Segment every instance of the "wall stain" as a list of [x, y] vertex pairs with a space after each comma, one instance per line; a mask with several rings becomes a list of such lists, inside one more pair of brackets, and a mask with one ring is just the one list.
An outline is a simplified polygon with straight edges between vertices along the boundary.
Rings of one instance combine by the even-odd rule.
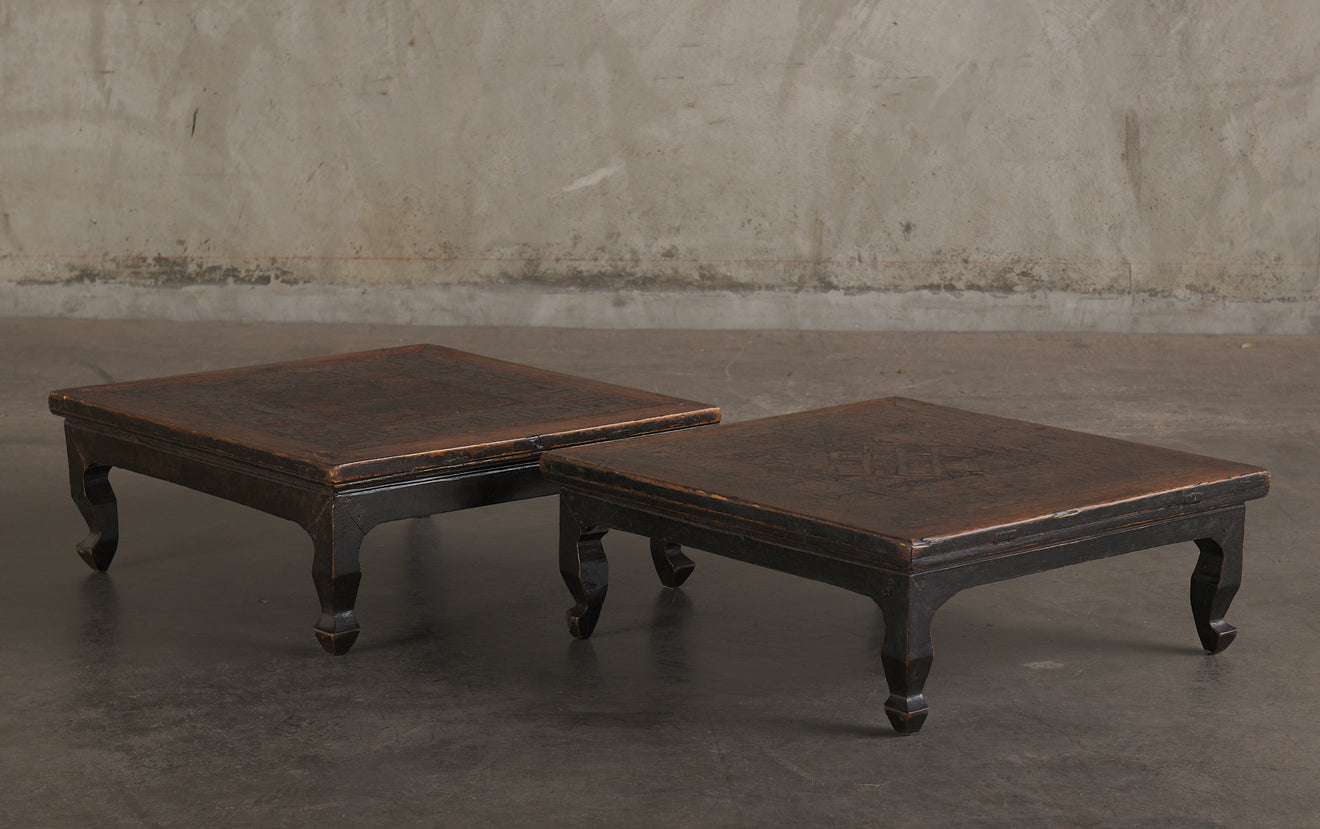
[[290, 269], [277, 263], [234, 265], [209, 263], [205, 260], [186, 256], [133, 256], [108, 257], [93, 264], [82, 262], [70, 265], [60, 274], [53, 277], [36, 276], [18, 280], [19, 285], [81, 284], [100, 283], [165, 288], [182, 288], [211, 285], [246, 285], [257, 286], [305, 284], [310, 281], [296, 276]]
[[108, 107], [111, 96], [111, 91], [108, 76], [114, 72], [108, 69], [104, 48], [106, 15], [105, 4], [93, 2], [90, 9], [88, 50], [91, 61], [91, 68], [103, 100], [103, 104]]
[[813, 222], [811, 238], [811, 259], [810, 282], [816, 284], [822, 284], [829, 281], [825, 269], [824, 244], [825, 223], [818, 215]]
[[7, 211], [0, 213], [0, 236], [7, 240], [12, 246], [15, 252], [23, 252], [23, 246], [15, 235], [12, 227], [10, 215]]
[[[782, 284], [767, 284], [764, 273], [754, 268], [738, 275], [715, 263], [676, 263], [669, 267], [660, 262], [581, 264], [538, 259], [525, 259], [521, 267], [510, 268], [488, 280], [460, 280], [459, 284], [478, 286], [520, 286], [582, 291], [713, 291], [748, 294], [764, 291], [785, 291], [803, 294], [835, 292], [854, 295], [922, 290], [943, 293], [1021, 294], [1046, 290], [1070, 290], [1085, 294], [1106, 293], [1086, 284], [1084, 275], [1061, 271], [1056, 267], [1043, 267], [1028, 262], [986, 265], [949, 263], [946, 267], [955, 272], [932, 279], [900, 279], [877, 285], [876, 277], [884, 278], [888, 274], [865, 267], [865, 281], [843, 282], [828, 269], [837, 264], [827, 261], [800, 262], [797, 277], [789, 273]], [[933, 266], [916, 265], [915, 271], [933, 271]]]
[[1127, 170], [1129, 181], [1133, 189], [1137, 203], [1140, 207], [1142, 195], [1142, 168], [1140, 132], [1140, 126], [1137, 114], [1130, 109], [1125, 115], [1124, 124], [1124, 148], [1121, 158]]
[[594, 267], [577, 264], [555, 269], [544, 268], [540, 259], [525, 261], [523, 268], [507, 271], [491, 280], [478, 280], [460, 283], [475, 285], [529, 286], [587, 291], [602, 290], [688, 290], [748, 293], [760, 289], [756, 283], [738, 278], [711, 264], [698, 264], [694, 268], [626, 267], [610, 264]]
[[[744, 295], [763, 293], [871, 295], [924, 291], [943, 294], [1019, 295], [1043, 292], [1068, 292], [1083, 296], [1131, 295], [1156, 298], [1251, 298], [1250, 287], [1269, 286], [1272, 302], [1299, 302], [1314, 294], [1285, 294], [1290, 262], [1228, 264], [1192, 274], [1173, 262], [1167, 267], [1179, 269], [1178, 287], [1166, 289], [1149, 286], [1135, 292], [1126, 277], [1118, 280], [1119, 266], [1109, 278], [1088, 266], [1073, 267], [1060, 263], [985, 261], [941, 255], [926, 261], [884, 262], [713, 262], [649, 259], [590, 262], [560, 260], [543, 254], [507, 259], [507, 267], [496, 273], [452, 275], [444, 284], [482, 288], [516, 287], [588, 292], [647, 291], [716, 292]], [[288, 268], [282, 260], [254, 261], [232, 264], [190, 256], [139, 255], [80, 260], [59, 270], [32, 273], [15, 284], [45, 286], [94, 284], [139, 286], [167, 290], [203, 286], [271, 287], [279, 285], [326, 284], [324, 279], [295, 262]], [[437, 263], [436, 273], [450, 266]], [[819, 279], [810, 277], [820, 267]]]

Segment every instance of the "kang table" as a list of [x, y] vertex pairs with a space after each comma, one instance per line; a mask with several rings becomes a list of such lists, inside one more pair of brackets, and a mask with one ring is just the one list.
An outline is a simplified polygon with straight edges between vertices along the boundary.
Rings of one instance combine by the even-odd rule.
[[49, 408], [64, 418], [72, 495], [90, 530], [76, 550], [93, 569], [108, 569], [118, 542], [117, 504], [107, 476], [111, 467], [120, 467], [205, 492], [295, 521], [309, 533], [314, 545], [313, 577], [323, 610], [314, 632], [328, 652], [345, 654], [360, 633], [354, 610], [360, 579], [359, 547], [367, 531], [383, 522], [554, 493], [555, 487], [540, 476], [537, 462], [543, 450], [711, 424], [720, 420], [717, 407], [515, 364], [430, 345], [417, 345], [267, 365], [53, 391]]
[[931, 621], [936, 610], [960, 589], [1174, 542], [1194, 541], [1200, 552], [1190, 583], [1193, 618], [1204, 650], [1218, 653], [1236, 636], [1223, 616], [1239, 585], [1245, 501], [1266, 495], [1270, 474], [1262, 468], [899, 398], [888, 398], [671, 435], [549, 452], [541, 458], [543, 474], [561, 487], [560, 570], [577, 604], [568, 613], [570, 632], [583, 639], [595, 628], [607, 590], [608, 568], [601, 538], [610, 527], [651, 537], [653, 561], [664, 585], [677, 587], [694, 567], [679, 545], [686, 545], [846, 588], [874, 599], [886, 623], [881, 658], [890, 693], [884, 710], [899, 733], [916, 733], [929, 713], [923, 690], [932, 661]]

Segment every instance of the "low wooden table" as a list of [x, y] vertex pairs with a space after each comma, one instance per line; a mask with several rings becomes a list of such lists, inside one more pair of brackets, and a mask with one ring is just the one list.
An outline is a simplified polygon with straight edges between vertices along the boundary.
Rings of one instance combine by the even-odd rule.
[[1191, 579], [1191, 610], [1202, 645], [1211, 653], [1227, 648], [1236, 632], [1223, 618], [1240, 582], [1245, 501], [1266, 495], [1270, 474], [1257, 467], [904, 399], [890, 398], [717, 427], [684, 435], [665, 435], [547, 453], [541, 460], [544, 475], [561, 486], [560, 571], [577, 603], [568, 613], [570, 631], [581, 639], [592, 635], [606, 594], [609, 571], [600, 539], [610, 527], [649, 536], [655, 567], [665, 585], [677, 587], [693, 569], [678, 545], [686, 545], [846, 588], [872, 598], [882, 610], [885, 627], [881, 658], [890, 693], [884, 708], [896, 731], [915, 734], [928, 714], [923, 688], [932, 662], [931, 623], [935, 610], [963, 588], [1175, 542], [1194, 541], [1201, 551]]
[[554, 493], [556, 487], [541, 477], [537, 463], [543, 450], [717, 423], [721, 414], [716, 407], [501, 361], [430, 345], [418, 345], [219, 371], [54, 391], [49, 399], [51, 411], [65, 418], [72, 495], [91, 532], [76, 550], [93, 569], [108, 569], [118, 542], [117, 504], [107, 478], [110, 467], [120, 467], [199, 490], [295, 521], [307, 530], [314, 543], [313, 577], [323, 610], [314, 632], [328, 652], [345, 654], [360, 633], [354, 610], [360, 578], [358, 549], [367, 531], [383, 522]]

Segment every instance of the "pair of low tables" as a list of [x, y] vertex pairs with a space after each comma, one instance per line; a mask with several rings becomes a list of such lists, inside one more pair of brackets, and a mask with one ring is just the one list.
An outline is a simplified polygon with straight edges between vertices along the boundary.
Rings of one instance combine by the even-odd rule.
[[222, 497], [298, 522], [313, 540], [313, 577], [322, 610], [314, 632], [328, 652], [345, 654], [360, 632], [353, 610], [360, 580], [358, 550], [365, 534], [379, 523], [560, 492], [559, 569], [576, 603], [567, 614], [572, 635], [588, 638], [598, 622], [609, 579], [601, 537], [611, 528], [649, 536], [654, 566], [665, 587], [681, 586], [694, 567], [681, 548], [687, 545], [869, 595], [881, 607], [885, 628], [881, 657], [890, 693], [884, 709], [896, 731], [915, 734], [928, 714], [923, 689], [932, 661], [931, 622], [936, 609], [963, 588], [1175, 542], [1193, 541], [1201, 551], [1190, 581], [1193, 619], [1203, 647], [1212, 654], [1228, 646], [1236, 631], [1223, 617], [1239, 585], [1245, 501], [1266, 495], [1270, 474], [1257, 467], [899, 398], [888, 398], [711, 428], [721, 418], [717, 407], [426, 345], [419, 345], [237, 369], [54, 391], [49, 406], [65, 420], [72, 495], [90, 530], [76, 550], [96, 570], [108, 569], [118, 542], [117, 511], [107, 472], [118, 466]]

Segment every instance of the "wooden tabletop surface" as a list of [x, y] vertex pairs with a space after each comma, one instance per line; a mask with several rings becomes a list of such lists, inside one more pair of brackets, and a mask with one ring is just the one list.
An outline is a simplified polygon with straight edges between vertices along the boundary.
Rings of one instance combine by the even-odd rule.
[[718, 422], [718, 407], [507, 362], [433, 345], [409, 346], [218, 371], [60, 390], [50, 393], [50, 410], [66, 418], [150, 437], [331, 483], [527, 462], [546, 449]]
[[732, 521], [802, 539], [834, 541], [905, 561], [1072, 526], [1082, 527], [1120, 516], [1138, 517], [1264, 496], [1270, 475], [1259, 467], [901, 398], [887, 398], [727, 425], [678, 435], [653, 436], [624, 444], [572, 448], [543, 456], [542, 466], [549, 478], [599, 494]]

